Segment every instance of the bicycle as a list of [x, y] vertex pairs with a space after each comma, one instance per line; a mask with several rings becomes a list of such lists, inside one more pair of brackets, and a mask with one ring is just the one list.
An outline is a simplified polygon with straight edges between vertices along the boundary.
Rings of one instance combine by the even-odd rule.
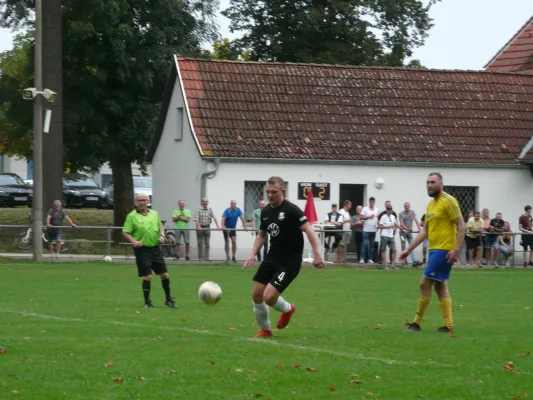
[[[176, 258], [176, 237], [173, 230], [165, 228], [165, 241], [162, 245], [162, 249], [163, 255], [166, 258]], [[165, 221], [161, 221], [163, 225], [165, 224], [166, 220]]]
[[[28, 250], [32, 249], [33, 245], [33, 229], [31, 215], [30, 215], [28, 228], [13, 238], [13, 246], [20, 250]], [[67, 252], [70, 250], [70, 246], [69, 242], [71, 238], [68, 234], [62, 232], [62, 241], [61, 252]], [[49, 249], [50, 243], [47, 237], [47, 228], [43, 226], [43, 235], [42, 233], [43, 247], [45, 249]]]

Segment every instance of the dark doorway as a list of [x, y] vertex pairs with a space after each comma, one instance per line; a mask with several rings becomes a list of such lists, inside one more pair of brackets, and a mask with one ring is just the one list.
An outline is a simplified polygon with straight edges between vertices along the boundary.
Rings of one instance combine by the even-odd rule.
[[[366, 185], [360, 184], [340, 184], [339, 191], [340, 195], [339, 204], [339, 209], [342, 208], [345, 200], [350, 200], [352, 203], [352, 208], [349, 213], [354, 216], [357, 205], [363, 205], [364, 198]], [[356, 253], [356, 247], [354, 235], [352, 235], [351, 241], [347, 248], [347, 253]]]

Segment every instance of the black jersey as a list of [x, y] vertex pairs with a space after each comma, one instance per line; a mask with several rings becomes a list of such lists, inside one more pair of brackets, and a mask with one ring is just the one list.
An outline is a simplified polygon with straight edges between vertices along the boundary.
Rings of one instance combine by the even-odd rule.
[[260, 230], [267, 232], [270, 236], [270, 249], [268, 255], [290, 255], [296, 253], [303, 254], [304, 242], [303, 233], [300, 227], [307, 222], [307, 218], [303, 213], [301, 209], [292, 203], [284, 201], [279, 206], [274, 208], [268, 205], [261, 211], [261, 219]]

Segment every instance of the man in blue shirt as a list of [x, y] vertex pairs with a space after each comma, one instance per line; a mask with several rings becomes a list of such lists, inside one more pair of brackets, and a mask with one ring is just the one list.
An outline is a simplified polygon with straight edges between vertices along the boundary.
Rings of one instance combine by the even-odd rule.
[[235, 264], [237, 262], [236, 257], [236, 252], [237, 248], [236, 241], [236, 232], [235, 230], [239, 217], [241, 220], [244, 228], [247, 233], [248, 231], [245, 220], [242, 213], [241, 209], [236, 206], [236, 200], [231, 200], [230, 204], [230, 208], [228, 208], [223, 212], [222, 217], [221, 226], [223, 230], [224, 237], [225, 243], [226, 261], [229, 262], [229, 242], [228, 238], [231, 238], [232, 244], [232, 260]]

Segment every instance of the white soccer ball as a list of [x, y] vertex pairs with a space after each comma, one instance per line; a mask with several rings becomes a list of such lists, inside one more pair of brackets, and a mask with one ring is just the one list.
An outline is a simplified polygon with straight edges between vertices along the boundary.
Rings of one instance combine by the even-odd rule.
[[112, 262], [112, 257], [108, 255], [106, 256], [104, 256], [104, 261], [108, 262]]
[[210, 281], [206, 281], [200, 285], [198, 294], [201, 300], [206, 304], [210, 305], [214, 305], [219, 302], [222, 296], [222, 290], [220, 286], [215, 282]]

